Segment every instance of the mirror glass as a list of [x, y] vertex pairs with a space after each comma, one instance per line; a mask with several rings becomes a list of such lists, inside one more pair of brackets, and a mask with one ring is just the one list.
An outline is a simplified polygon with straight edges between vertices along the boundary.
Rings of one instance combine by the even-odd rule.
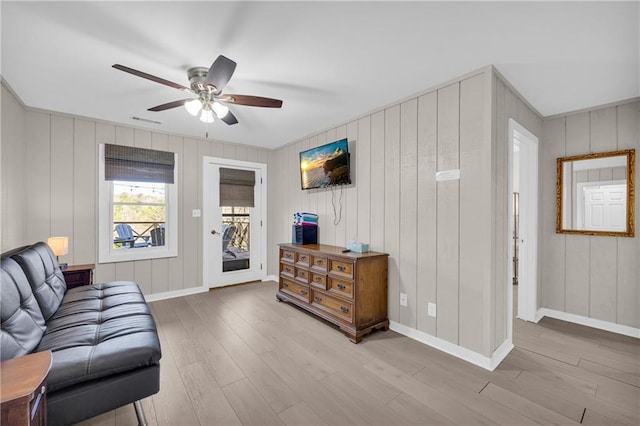
[[572, 233], [592, 235], [634, 236], [634, 184], [635, 150], [627, 150], [560, 158], [557, 161], [558, 180], [557, 185], [557, 233]]

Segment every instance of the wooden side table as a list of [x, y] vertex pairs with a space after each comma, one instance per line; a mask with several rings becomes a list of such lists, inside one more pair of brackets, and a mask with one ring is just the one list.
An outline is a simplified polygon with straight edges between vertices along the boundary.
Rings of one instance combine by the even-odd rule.
[[1, 397], [1, 425], [46, 425], [47, 421], [46, 405], [46, 379], [52, 363], [52, 356], [51, 351], [43, 351], [4, 361], [0, 364], [0, 368], [2, 372], [0, 393]]
[[84, 285], [89, 285], [93, 283], [93, 271], [95, 267], [95, 264], [86, 264], [82, 265], [78, 265], [68, 266], [66, 269], [62, 270], [68, 289]]

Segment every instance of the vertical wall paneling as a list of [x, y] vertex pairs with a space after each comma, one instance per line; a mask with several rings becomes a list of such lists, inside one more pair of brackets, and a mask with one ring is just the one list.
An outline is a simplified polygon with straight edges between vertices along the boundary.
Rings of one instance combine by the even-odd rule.
[[198, 200], [201, 195], [194, 189], [202, 187], [198, 182], [198, 144], [196, 140], [185, 138], [183, 148], [184, 167], [182, 188], [193, 188], [184, 192], [184, 202], [182, 212], [184, 219], [183, 234], [184, 242], [183, 265], [183, 280], [185, 288], [194, 287], [203, 284], [198, 281], [198, 265], [200, 262], [198, 258], [201, 251], [198, 246], [199, 236], [199, 229], [197, 219], [191, 217], [192, 209], [199, 208]]
[[203, 250], [204, 238], [211, 237], [210, 233], [205, 233], [203, 228], [202, 217], [194, 218], [191, 211], [195, 208], [202, 210], [208, 208], [204, 206], [203, 193], [203, 186], [204, 166], [202, 160], [204, 156], [211, 156], [212, 152], [211, 142], [203, 140], [197, 140], [197, 162], [196, 166], [198, 171], [197, 180], [197, 203], [188, 213], [188, 217], [195, 225], [197, 238], [196, 239], [196, 244], [197, 274], [196, 279], [197, 285], [202, 285], [203, 281]]
[[[149, 294], [153, 293], [152, 280], [152, 260], [140, 260], [133, 262], [134, 268], [134, 280], [140, 287], [144, 294]], [[134, 129], [134, 145], [139, 148], [152, 149], [152, 136], [150, 131], [139, 129]]]
[[[591, 253], [590, 288], [590, 317], [616, 323], [617, 291], [617, 242], [615, 237], [591, 237], [590, 249]], [[616, 149], [617, 139], [616, 106], [591, 111], [591, 148], [592, 152], [612, 151]]]
[[370, 197], [370, 250], [383, 252], [385, 251], [384, 232], [385, 219], [384, 217], [385, 193], [384, 189], [385, 185], [385, 147], [384, 143], [385, 129], [385, 111], [381, 111], [371, 115], [371, 144], [370, 155], [371, 161], [370, 165], [371, 177], [370, 186], [371, 190]]
[[[314, 213], [319, 214], [319, 190], [305, 190], [304, 193], [308, 199], [309, 207], [308, 211]], [[317, 147], [321, 144], [317, 135], [310, 137], [309, 144], [309, 148]], [[322, 223], [319, 223], [319, 226], [322, 226]]]
[[399, 265], [400, 291], [407, 294], [407, 307], [400, 307], [400, 322], [412, 328], [417, 328], [417, 229], [418, 225], [417, 194], [417, 97], [400, 105], [400, 226]]
[[[335, 187], [335, 198], [339, 200], [341, 189], [343, 192], [342, 207], [343, 207], [341, 224], [344, 221], [344, 228], [339, 229], [343, 235], [339, 239], [342, 246], [346, 245], [346, 241], [355, 238], [363, 241], [358, 234], [358, 224], [360, 217], [358, 207], [358, 194], [360, 182], [357, 180], [359, 173], [359, 164], [358, 160], [359, 156], [360, 138], [358, 121], [352, 121], [347, 124], [346, 130], [344, 126], [339, 127], [334, 140], [346, 137], [348, 140], [348, 149], [351, 156], [350, 167], [350, 176], [354, 183], [341, 187]], [[339, 209], [339, 202], [336, 202], [336, 208]]]
[[51, 204], [50, 219], [52, 235], [69, 237], [69, 253], [59, 258], [60, 262], [74, 263], [73, 254], [74, 247], [73, 212], [73, 198], [74, 164], [73, 141], [74, 127], [72, 118], [59, 116], [52, 116], [51, 123], [51, 173], [50, 178]]
[[[202, 156], [215, 154], [220, 157], [224, 154], [266, 163], [269, 158], [269, 151], [259, 148], [225, 144], [210, 140], [196, 140], [124, 126], [119, 126], [72, 116], [44, 112], [26, 111], [3, 86], [3, 124], [2, 171], [3, 221], [6, 209], [5, 201], [23, 216], [24, 227], [12, 218], [11, 227], [16, 230], [15, 243], [7, 249], [37, 241], [42, 241], [53, 235], [67, 235], [70, 239], [70, 252], [60, 260], [71, 263], [95, 263], [94, 281], [134, 280], [139, 284], [145, 295], [157, 294], [201, 286], [201, 258], [202, 230], [198, 220], [191, 217], [192, 208], [201, 208], [202, 184]], [[97, 263], [97, 246], [99, 213], [97, 209], [98, 187], [98, 145], [106, 143], [173, 151], [177, 153], [178, 224], [178, 255], [173, 258], [106, 263]], [[24, 186], [18, 195], [7, 187], [15, 183], [14, 175], [20, 176]], [[22, 134], [11, 127], [15, 121], [22, 127]], [[5, 165], [10, 161], [17, 171], [12, 171]], [[3, 232], [7, 224], [2, 222]]]
[[[589, 317], [590, 281], [590, 263], [585, 261], [590, 258], [590, 245], [591, 237], [582, 235], [573, 235], [565, 237], [565, 306], [566, 312]], [[567, 116], [566, 121], [565, 156], [584, 154], [584, 147], [588, 146], [590, 135], [590, 115], [588, 112]]]
[[[324, 227], [321, 232], [323, 236], [322, 244], [335, 245], [336, 228], [334, 222], [334, 217], [333, 204], [334, 202], [336, 206], [336, 210], [339, 208], [337, 198], [339, 198], [339, 194], [335, 190], [340, 188], [333, 187], [322, 191], [325, 193], [325, 214]], [[337, 141], [337, 127], [326, 131], [326, 143]], [[346, 209], [346, 203], [343, 197], [343, 214]], [[333, 202], [332, 201], [332, 195], [333, 195]], [[333, 194], [331, 190], [334, 190]]]
[[0, 219], [1, 224], [0, 241], [0, 251], [4, 252], [13, 248], [26, 244], [26, 229], [29, 224], [26, 219], [27, 203], [27, 191], [25, 191], [26, 173], [24, 165], [27, 159], [26, 134], [26, 112], [15, 97], [2, 85], [0, 97], [2, 114], [1, 125], [1, 176], [2, 188], [1, 192], [2, 196]]
[[51, 116], [43, 113], [28, 111], [27, 115], [26, 144], [26, 157], [31, 165], [26, 174], [26, 191], [29, 195], [27, 198], [26, 225], [26, 245], [38, 241], [44, 241], [51, 236], [51, 223], [50, 219], [51, 203], [51, 188], [49, 184], [51, 177]]
[[640, 124], [640, 101], [618, 106], [617, 111], [618, 135], [618, 142], [617, 149], [636, 149], [636, 158], [635, 181], [636, 185], [635, 196], [635, 238], [618, 238], [618, 245], [617, 249], [618, 255], [617, 267], [618, 285], [617, 312], [617, 323], [633, 327], [640, 328], [640, 311], [639, 307], [640, 293], [640, 262], [636, 261], [640, 258], [640, 183]]
[[[314, 189], [313, 191], [317, 197], [317, 213], [319, 217], [318, 220], [318, 242], [322, 244], [328, 244], [327, 239], [327, 234], [329, 227], [333, 227], [332, 222], [328, 219], [329, 215], [327, 209], [327, 202], [331, 203], [327, 199], [328, 191], [325, 189]], [[326, 131], [318, 135], [317, 141], [317, 145], [320, 146], [328, 143]]]
[[[134, 281], [135, 270], [134, 262], [119, 262], [115, 264], [115, 274], [116, 280]], [[115, 144], [120, 145], [135, 146], [134, 133], [134, 129], [126, 127], [116, 126], [115, 131]]]
[[399, 321], [399, 295], [400, 291], [399, 280], [399, 274], [400, 228], [399, 224], [400, 218], [400, 106], [396, 105], [385, 110], [385, 183], [384, 187], [385, 197], [384, 209], [385, 213], [385, 251], [389, 254], [388, 265], [388, 314], [390, 320]]
[[[163, 293], [169, 291], [169, 263], [172, 258], [164, 258], [160, 259], [155, 259], [151, 260], [151, 280], [152, 288], [151, 293]], [[169, 147], [169, 136], [164, 134], [156, 133], [151, 133], [151, 148], [156, 150], [167, 151], [172, 151]], [[175, 224], [172, 226], [179, 226], [179, 224]], [[181, 252], [179, 246], [178, 253]]]
[[227, 159], [234, 159], [235, 157], [236, 146], [232, 144], [225, 143], [224, 145], [223, 143], [223, 157]]
[[[371, 240], [370, 233], [371, 213], [370, 209], [371, 187], [371, 115], [358, 120], [358, 129], [357, 156], [355, 160], [357, 164], [355, 180], [355, 184], [357, 191], [357, 237], [359, 241], [369, 243]], [[352, 236], [346, 235], [346, 240], [349, 240]]]
[[488, 307], [484, 305], [485, 294], [490, 292], [492, 256], [492, 230], [490, 225], [493, 220], [492, 214], [493, 196], [492, 175], [491, 140], [485, 141], [484, 133], [485, 125], [484, 95], [485, 75], [478, 75], [460, 82], [460, 99], [459, 162], [461, 176], [459, 186], [459, 345], [485, 355], [484, 343], [487, 339], [486, 331], [488, 326], [485, 322], [484, 313]]
[[416, 297], [417, 319], [417, 329], [433, 336], [436, 332], [436, 318], [427, 315], [427, 303], [436, 303], [436, 269], [437, 255], [436, 240], [437, 218], [437, 201], [435, 176], [437, 163], [437, 91], [419, 97], [418, 103], [417, 186], [417, 211], [419, 215], [416, 226], [417, 242], [417, 286]]
[[286, 181], [288, 189], [287, 192], [289, 195], [289, 211], [287, 216], [291, 223], [294, 213], [302, 210], [301, 207], [302, 192], [295, 177], [296, 177], [296, 173], [299, 173], [299, 159], [300, 143], [289, 145], [287, 149], [288, 153], [288, 158], [286, 164], [287, 175], [292, 177]]
[[96, 134], [96, 126], [94, 122], [75, 118], [74, 122], [73, 159], [73, 221], [74, 237], [73, 255], [74, 263], [79, 264], [95, 263], [96, 258], [97, 238], [95, 215], [95, 206], [97, 202], [96, 186], [97, 178], [96, 167], [97, 163], [96, 144], [95, 140]]
[[[342, 216], [340, 222], [335, 227], [335, 236], [334, 245], [343, 247], [347, 243], [345, 242], [353, 236], [349, 233], [355, 233], [347, 227], [348, 219], [356, 215], [354, 210], [355, 202], [350, 198], [355, 198], [355, 194], [351, 195], [355, 190], [353, 185], [345, 187], [338, 187], [334, 188], [334, 199], [336, 202], [336, 210], [339, 214], [340, 204], [339, 205], [340, 191], [341, 189], [343, 194], [342, 207]], [[336, 140], [342, 139], [347, 137], [347, 125], [337, 127], [336, 132]], [[359, 157], [354, 155], [352, 149], [355, 149], [359, 143], [349, 139], [348, 144], [348, 148], [351, 155], [351, 162], [352, 162]], [[355, 173], [354, 169], [351, 169], [351, 178], [354, 179]]]
[[[640, 249], [640, 239], [637, 235], [633, 238], [626, 238], [555, 234], [555, 166], [557, 157], [632, 148], [639, 149], [640, 101], [604, 107], [544, 120], [540, 162], [540, 196], [543, 204], [540, 222], [541, 231], [540, 238], [541, 303], [542, 307], [637, 328], [640, 328], [640, 306], [638, 302], [640, 291], [639, 269], [637, 260]], [[601, 180], [601, 172], [588, 172], [583, 178]], [[639, 202], [636, 191], [636, 207]]]
[[[495, 307], [492, 311], [494, 328], [494, 335], [492, 341], [493, 349], [497, 348], [507, 336], [507, 312], [504, 308], [507, 304], [507, 286], [512, 285], [513, 276], [508, 276], [505, 285], [500, 284], [500, 274], [508, 269], [508, 263], [512, 261], [508, 256], [508, 245], [514, 242], [510, 239], [509, 218], [504, 215], [510, 215], [510, 207], [513, 202], [513, 194], [508, 192], [508, 180], [513, 171], [509, 168], [508, 159], [509, 152], [512, 148], [508, 133], [508, 117], [506, 105], [507, 97], [505, 84], [494, 73], [493, 78], [495, 94], [492, 107], [494, 108], [493, 119], [496, 142], [495, 151], [495, 159], [496, 167], [494, 171], [495, 179], [495, 186], [496, 208], [494, 221], [495, 231], [495, 271], [496, 282], [493, 303]], [[501, 179], [498, 168], [504, 171]]]
[[539, 218], [539, 224], [540, 246], [539, 251], [541, 292], [540, 296], [541, 306], [561, 311], [565, 311], [565, 235], [556, 233], [556, 158], [565, 156], [565, 134], [566, 130], [564, 117], [545, 121], [543, 129], [543, 143], [540, 148], [539, 175], [541, 214]]
[[[174, 291], [184, 288], [183, 276], [185, 247], [184, 230], [186, 221], [191, 219], [184, 217], [184, 214], [178, 214], [178, 241], [177, 248], [179, 256], [168, 259], [168, 291]], [[183, 174], [186, 167], [183, 154], [183, 138], [176, 136], [169, 136], [167, 149], [177, 155], [177, 170], [176, 177], [178, 182], [177, 186], [178, 190], [178, 212], [183, 212], [185, 188]]]
[[[97, 159], [98, 144], [115, 143], [115, 126], [102, 123], [96, 123], [94, 153], [94, 160], [97, 168], [98, 157]], [[116, 278], [115, 263], [107, 263], [101, 264], [96, 262], [94, 281], [99, 283], [102, 282], [114, 281]], [[94, 223], [96, 224], [94, 234], [97, 243], [98, 234], [99, 213], [96, 207], [97, 205], [97, 199], [98, 195], [97, 180], [101, 177], [96, 175], [96, 182], [94, 186], [95, 199], [94, 206]], [[97, 258], [97, 244], [94, 249], [94, 254], [96, 260]]]
[[[437, 327], [437, 337], [458, 345], [459, 305], [459, 180], [450, 180], [437, 182], [437, 197], [438, 201], [437, 248], [438, 253], [437, 264], [437, 312], [438, 316]], [[437, 167], [439, 171], [459, 169], [459, 84], [457, 83], [438, 90], [438, 162]]]

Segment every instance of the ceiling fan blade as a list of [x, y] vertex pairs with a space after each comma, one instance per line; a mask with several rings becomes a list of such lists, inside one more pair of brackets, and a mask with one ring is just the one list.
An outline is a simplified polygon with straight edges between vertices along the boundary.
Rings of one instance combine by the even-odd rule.
[[180, 100], [167, 103], [156, 106], [148, 109], [148, 111], [159, 112], [157, 111], [162, 111], [178, 107], [183, 105], [188, 101], [193, 100], [191, 99], [182, 99], [184, 100]]
[[222, 101], [238, 105], [252, 106], [259, 107], [278, 108], [282, 107], [282, 100], [270, 98], [254, 96], [244, 95], [228, 94], [220, 98]]
[[206, 83], [215, 87], [214, 93], [218, 94], [221, 93], [224, 88], [233, 75], [237, 64], [232, 60], [220, 54], [217, 59], [214, 61], [209, 70], [205, 81]]
[[222, 121], [229, 125], [233, 125], [238, 123], [238, 121], [236, 117], [230, 112], [232, 111], [228, 111], [226, 115], [221, 119]]
[[140, 71], [119, 64], [115, 64], [111, 67], [129, 73], [133, 75], [147, 79], [176, 89], [186, 91], [190, 91], [190, 89], [184, 86], [150, 74]]

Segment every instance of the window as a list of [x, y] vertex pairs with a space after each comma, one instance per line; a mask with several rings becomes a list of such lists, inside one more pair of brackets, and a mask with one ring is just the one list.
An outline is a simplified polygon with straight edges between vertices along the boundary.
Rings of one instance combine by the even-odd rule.
[[177, 191], [175, 179], [175, 157], [174, 153], [111, 145], [100, 145], [99, 154], [99, 257], [100, 263], [169, 257], [177, 255]]

